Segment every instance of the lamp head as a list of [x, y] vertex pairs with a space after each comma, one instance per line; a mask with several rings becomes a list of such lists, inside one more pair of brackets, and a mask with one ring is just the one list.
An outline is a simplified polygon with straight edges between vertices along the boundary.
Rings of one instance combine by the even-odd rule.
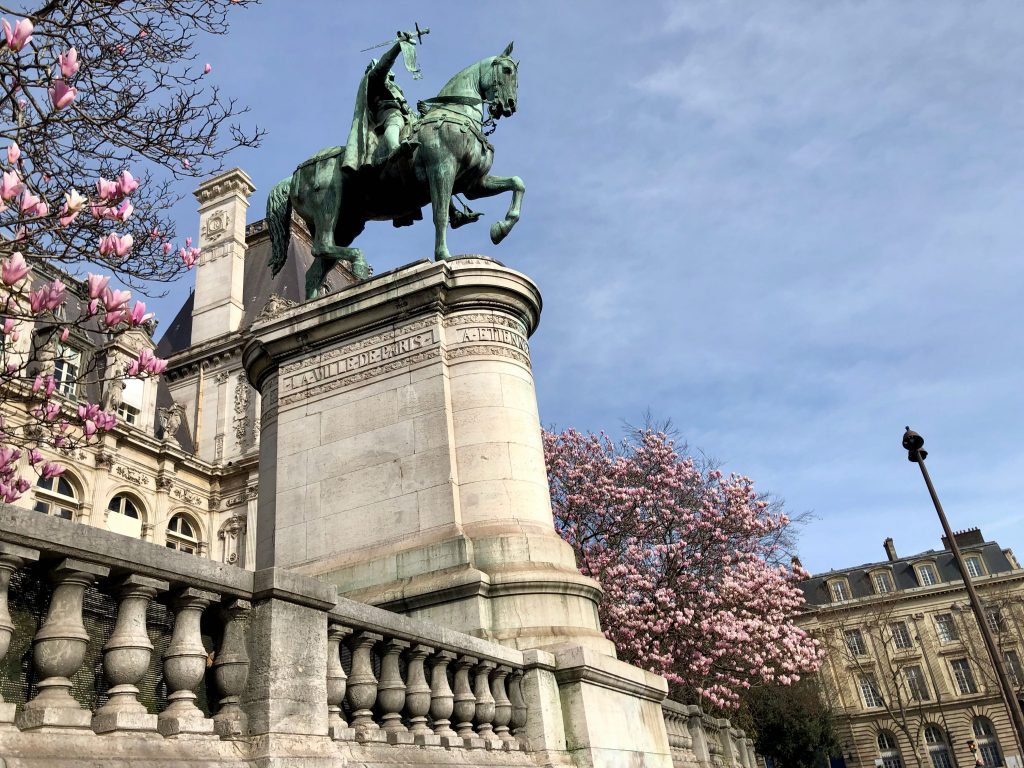
[[927, 452], [923, 450], [924, 440], [922, 436], [911, 430], [907, 425], [902, 441], [903, 448], [908, 451], [908, 460], [912, 462], [917, 462], [923, 460], [927, 457]]

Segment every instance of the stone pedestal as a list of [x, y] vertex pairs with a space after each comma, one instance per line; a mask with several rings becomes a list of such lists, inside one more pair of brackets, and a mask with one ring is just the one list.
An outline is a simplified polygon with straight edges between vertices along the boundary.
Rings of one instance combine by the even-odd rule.
[[325, 579], [346, 596], [525, 649], [570, 641], [613, 655], [613, 646], [601, 635], [596, 608], [600, 593], [597, 583], [578, 574], [572, 550], [553, 528], [528, 342], [539, 321], [541, 297], [530, 279], [487, 258], [465, 257], [442, 263], [419, 262], [300, 306], [268, 305], [243, 352], [247, 373], [262, 395], [261, 470], [257, 528], [256, 568], [282, 566]]

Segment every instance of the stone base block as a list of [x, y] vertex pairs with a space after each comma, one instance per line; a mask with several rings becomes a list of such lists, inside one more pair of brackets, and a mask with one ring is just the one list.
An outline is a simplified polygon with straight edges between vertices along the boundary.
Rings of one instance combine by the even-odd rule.
[[361, 743], [387, 743], [388, 739], [388, 735], [385, 731], [378, 729], [372, 730], [356, 730], [356, 740]]
[[442, 737], [436, 735], [431, 733], [424, 733], [422, 734], [414, 734], [415, 744], [422, 747], [438, 747], [442, 746]]
[[92, 730], [98, 734], [103, 734], [120, 731], [143, 731], [156, 732], [158, 728], [158, 716], [144, 711], [139, 712], [117, 711], [117, 712], [96, 714], [92, 720]]
[[353, 727], [345, 726], [331, 725], [329, 728], [329, 734], [332, 739], [338, 741], [355, 741], [357, 738], [356, 731]]
[[391, 731], [386, 733], [387, 743], [393, 745], [413, 745], [415, 742], [415, 738], [414, 733]]
[[16, 718], [15, 723], [20, 730], [30, 730], [45, 727], [56, 727], [89, 729], [92, 721], [92, 714], [87, 710], [70, 707], [48, 707], [32, 708], [26, 707]]
[[172, 717], [158, 718], [158, 732], [165, 737], [171, 737], [179, 735], [215, 735], [215, 725], [213, 719], [193, 717], [184, 718]]
[[238, 718], [228, 718], [218, 719], [214, 716], [214, 729], [216, 734], [222, 738], [227, 739], [245, 737], [247, 729], [245, 720]]
[[462, 748], [465, 746], [463, 738], [456, 736], [440, 736], [440, 745], [446, 749], [458, 748]]
[[16, 714], [16, 706], [14, 703], [0, 702], [0, 724], [9, 723], [14, 723]]
[[463, 746], [468, 749], [486, 749], [487, 745], [487, 740], [477, 737], [467, 737], [463, 739]]

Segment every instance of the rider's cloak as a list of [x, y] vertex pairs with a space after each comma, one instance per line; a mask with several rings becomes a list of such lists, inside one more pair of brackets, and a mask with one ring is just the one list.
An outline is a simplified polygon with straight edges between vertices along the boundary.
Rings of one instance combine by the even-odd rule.
[[342, 164], [343, 168], [357, 171], [366, 166], [371, 165], [379, 142], [379, 137], [375, 130], [376, 125], [369, 106], [368, 90], [371, 67], [361, 79], [356, 96], [354, 112]]

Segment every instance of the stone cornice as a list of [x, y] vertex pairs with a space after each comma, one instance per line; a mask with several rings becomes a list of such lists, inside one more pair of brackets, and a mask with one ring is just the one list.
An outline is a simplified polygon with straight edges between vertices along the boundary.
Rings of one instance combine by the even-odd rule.
[[193, 194], [202, 206], [234, 195], [238, 195], [246, 199], [257, 189], [249, 176], [239, 168], [235, 168], [202, 183]]

